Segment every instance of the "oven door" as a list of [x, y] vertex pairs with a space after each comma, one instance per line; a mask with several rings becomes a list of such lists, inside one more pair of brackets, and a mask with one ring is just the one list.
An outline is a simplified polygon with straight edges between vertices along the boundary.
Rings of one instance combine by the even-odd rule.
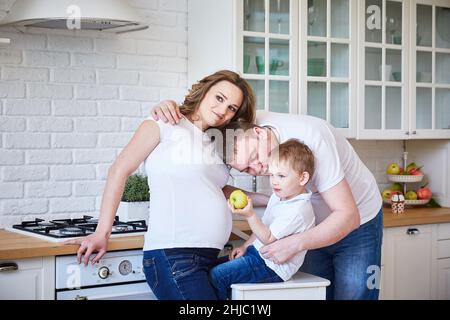
[[146, 282], [138, 282], [140, 283], [126, 284], [119, 284], [108, 286], [102, 286], [90, 288], [64, 291], [56, 291], [56, 300], [157, 300]]

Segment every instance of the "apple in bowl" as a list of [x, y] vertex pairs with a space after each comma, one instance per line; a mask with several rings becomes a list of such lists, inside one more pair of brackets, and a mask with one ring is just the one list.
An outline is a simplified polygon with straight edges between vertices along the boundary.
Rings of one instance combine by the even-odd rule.
[[396, 163], [392, 163], [387, 166], [386, 173], [390, 175], [397, 175], [399, 174], [401, 170], [400, 166]]
[[421, 200], [427, 200], [431, 199], [432, 195], [432, 192], [430, 188], [426, 187], [421, 187], [423, 188], [418, 189], [416, 193], [417, 193], [417, 198]]

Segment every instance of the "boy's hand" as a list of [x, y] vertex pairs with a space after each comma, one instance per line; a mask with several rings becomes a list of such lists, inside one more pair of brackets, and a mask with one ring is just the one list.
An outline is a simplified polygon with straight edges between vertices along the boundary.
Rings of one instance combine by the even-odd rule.
[[246, 218], [248, 218], [252, 217], [255, 213], [255, 212], [253, 209], [252, 201], [251, 198], [247, 197], [247, 200], [248, 202], [246, 207], [242, 209], [238, 209], [234, 208], [233, 204], [228, 199], [228, 205], [230, 209], [232, 212], [233, 213], [240, 215]]
[[238, 258], [244, 255], [246, 251], [246, 247], [242, 246], [236, 248], [234, 248], [229, 255], [229, 260], [237, 259]]

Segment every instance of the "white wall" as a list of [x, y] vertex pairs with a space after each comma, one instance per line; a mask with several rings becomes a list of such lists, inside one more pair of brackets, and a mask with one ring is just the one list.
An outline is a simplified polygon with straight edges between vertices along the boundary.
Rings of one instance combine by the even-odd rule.
[[[0, 27], [0, 37], [11, 38], [11, 44], [0, 48], [0, 227], [37, 217], [48, 219], [74, 217], [86, 214], [97, 214], [108, 168], [120, 150], [127, 142], [138, 125], [148, 114], [150, 107], [160, 100], [169, 97], [179, 101], [185, 94], [187, 71], [187, 0], [133, 0], [129, 2], [151, 26], [148, 30], [120, 35], [92, 32], [50, 31], [46, 29], [22, 29], [23, 33], [13, 28]], [[0, 20], [4, 16], [15, 0], [0, 0]]]

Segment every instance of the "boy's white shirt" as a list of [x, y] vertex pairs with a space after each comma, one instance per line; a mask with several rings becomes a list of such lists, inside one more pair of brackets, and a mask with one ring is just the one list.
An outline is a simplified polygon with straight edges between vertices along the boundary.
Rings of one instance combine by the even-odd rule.
[[[282, 201], [277, 195], [273, 194], [271, 196], [264, 214], [262, 218], [262, 222], [269, 227], [272, 234], [275, 238], [280, 239], [293, 234], [303, 232], [315, 226], [315, 217], [310, 200], [312, 193], [308, 192], [299, 195], [289, 200]], [[303, 263], [306, 252], [306, 250], [298, 253], [288, 261], [282, 264], [276, 264], [269, 260], [262, 257], [268, 267], [272, 269], [277, 275], [285, 281], [290, 279], [299, 269]], [[257, 238], [252, 244], [258, 251], [264, 245]]]

